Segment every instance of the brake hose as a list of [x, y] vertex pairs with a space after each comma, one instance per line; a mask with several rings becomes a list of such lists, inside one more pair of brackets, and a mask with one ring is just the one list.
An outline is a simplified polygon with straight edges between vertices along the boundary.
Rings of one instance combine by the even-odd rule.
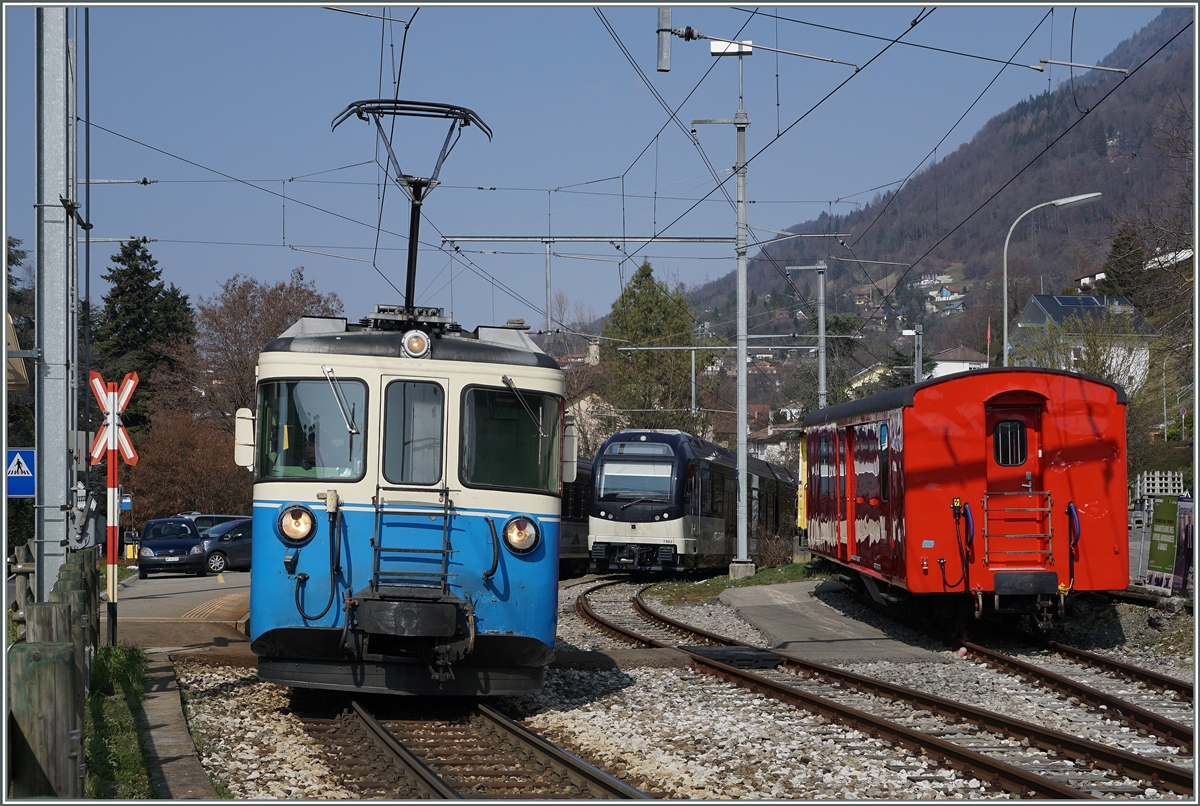
[[336, 588], [336, 575], [340, 567], [340, 550], [339, 527], [342, 516], [340, 509], [329, 514], [330, 538], [330, 575], [329, 598], [323, 610], [315, 616], [308, 615], [304, 610], [300, 600], [301, 586], [309, 579], [309, 575], [303, 572], [297, 575], [297, 583], [295, 589], [295, 604], [302, 618], [308, 621], [313, 621], [323, 618], [331, 607], [334, 600]]
[[1074, 579], [1074, 571], [1075, 557], [1081, 535], [1081, 526], [1077, 510], [1073, 501], [1068, 503], [1066, 513], [1070, 521], [1071, 531], [1072, 535], [1069, 542], [1068, 558], [1069, 560], [1069, 581], [1068, 590], [1073, 589]]
[[492, 577], [497, 571], [500, 551], [499, 539], [493, 518], [487, 516], [485, 519], [489, 527], [492, 541], [493, 551], [493, 556], [490, 568], [484, 572], [482, 577], [485, 582]]
[[[961, 512], [957, 507], [957, 500], [953, 509], [955, 524], [956, 539], [959, 551], [962, 572], [959, 579], [952, 583], [948, 582], [945, 569], [945, 558], [938, 558], [943, 584], [947, 589], [966, 583], [968, 570], [966, 549], [964, 548], [961, 530]], [[969, 513], [969, 505], [965, 505], [968, 515], [969, 541], [973, 539], [973, 522]], [[965, 585], [963, 589], [968, 591], [969, 587]]]

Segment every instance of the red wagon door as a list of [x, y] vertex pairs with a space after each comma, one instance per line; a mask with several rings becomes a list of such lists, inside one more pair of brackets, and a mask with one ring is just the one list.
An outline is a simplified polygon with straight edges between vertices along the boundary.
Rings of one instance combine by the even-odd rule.
[[1043, 488], [1042, 469], [1041, 406], [987, 406], [987, 434], [986, 491], [983, 504], [982, 561], [991, 572], [1022, 571], [1053, 571], [1051, 508], [1050, 493]]

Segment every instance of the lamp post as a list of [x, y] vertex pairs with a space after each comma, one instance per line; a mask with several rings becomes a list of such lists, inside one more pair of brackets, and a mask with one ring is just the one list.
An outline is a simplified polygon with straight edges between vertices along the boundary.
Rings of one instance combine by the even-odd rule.
[[1023, 212], [1013, 223], [1005, 240], [1003, 254], [1003, 325], [1004, 329], [1003, 344], [1003, 367], [1009, 367], [1009, 333], [1007, 325], [1008, 310], [1007, 303], [1008, 296], [1007, 277], [1007, 255], [1009, 240], [1017, 224], [1023, 218], [1030, 213], [1040, 208], [1052, 205], [1059, 208], [1068, 207], [1090, 202], [1101, 197], [1101, 192], [1091, 193], [1062, 198], [1039, 204]]
[[[1168, 435], [1167, 428], [1168, 424], [1167, 415], [1167, 402], [1166, 383], [1165, 366], [1169, 357], [1175, 352], [1181, 349], [1192, 348], [1192, 343], [1179, 345], [1171, 349], [1164, 355], [1162, 367], [1163, 408], [1163, 439], [1164, 443], [1168, 441]], [[1181, 418], [1181, 441], [1182, 439], [1182, 416]]]

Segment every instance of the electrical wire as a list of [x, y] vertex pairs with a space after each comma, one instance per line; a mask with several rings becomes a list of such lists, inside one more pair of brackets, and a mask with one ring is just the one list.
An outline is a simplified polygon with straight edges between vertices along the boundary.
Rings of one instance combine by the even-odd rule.
[[[919, 256], [903, 274], [897, 283], [897, 287], [903, 282], [904, 278], [942, 243], [981, 211], [1031, 167], [1055, 145], [1087, 118], [1086, 113], [1069, 125], [1056, 137], [1034, 156], [1008, 180], [988, 197], [973, 211], [964, 218], [940, 240]], [[1173, 35], [1141, 63], [1119, 80], [1089, 109], [1089, 114], [1097, 108], [1140, 70], [1193, 25], [1193, 21], [1189, 21], [1185, 26]]]

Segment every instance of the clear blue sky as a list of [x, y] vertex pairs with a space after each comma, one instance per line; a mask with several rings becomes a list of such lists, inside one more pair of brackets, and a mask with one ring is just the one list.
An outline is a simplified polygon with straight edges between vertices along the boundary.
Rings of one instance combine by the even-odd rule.
[[[318, 7], [96, 7], [90, 12], [92, 123], [92, 179], [156, 179], [156, 185], [92, 185], [93, 238], [149, 237], [164, 277], [195, 299], [212, 295], [235, 272], [274, 282], [301, 265], [323, 291], [337, 291], [353, 322], [376, 302], [401, 303], [404, 283], [409, 206], [395, 185], [387, 191], [376, 252], [382, 158], [371, 125], [353, 119], [330, 131], [332, 118], [354, 100], [390, 96], [405, 26]], [[494, 130], [491, 143], [478, 129], [466, 128], [424, 207], [416, 302], [444, 307], [466, 328], [519, 316], [539, 327], [544, 318], [545, 260], [542, 244], [465, 244], [457, 261], [440, 250], [440, 235], [734, 235], [735, 211], [715, 187], [709, 165], [724, 179], [736, 158], [733, 126], [697, 126], [700, 150], [684, 134], [695, 118], [731, 118], [738, 107], [738, 60], [710, 56], [708, 42], [673, 39], [673, 71], [656, 73], [656, 6], [602, 6], [616, 40], [592, 6], [542, 8], [429, 6], [386, 9], [386, 16], [410, 22], [399, 97], [468, 106]], [[744, 60], [744, 107], [749, 116], [749, 224], [779, 231], [828, 211], [847, 212], [917, 168], [998, 73], [1002, 74], [938, 150], [939, 160], [969, 139], [991, 116], [1068, 78], [1065, 66], [1040, 73], [1021, 66], [1047, 59], [1093, 64], [1155, 17], [1159, 7], [1103, 5], [1078, 8], [1058, 7], [1024, 5], [1009, 7], [939, 6], [908, 31], [922, 7], [803, 6], [729, 7], [673, 7], [673, 26], [866, 66], [861, 69], [759, 50]], [[34, 9], [5, 5], [5, 229], [31, 249], [35, 245]], [[606, 313], [633, 268], [612, 245], [555, 244], [552, 287], [598, 314]], [[655, 245], [640, 250], [660, 276], [691, 286], [733, 271], [733, 246]], [[429, 176], [448, 125], [441, 121], [398, 118], [394, 145], [405, 173]], [[97, 303], [108, 287], [100, 278], [116, 245], [92, 246], [92, 294]], [[623, 53], [622, 44], [666, 104], [682, 107], [674, 124]], [[382, 6], [342, 6], [380, 16]]]

